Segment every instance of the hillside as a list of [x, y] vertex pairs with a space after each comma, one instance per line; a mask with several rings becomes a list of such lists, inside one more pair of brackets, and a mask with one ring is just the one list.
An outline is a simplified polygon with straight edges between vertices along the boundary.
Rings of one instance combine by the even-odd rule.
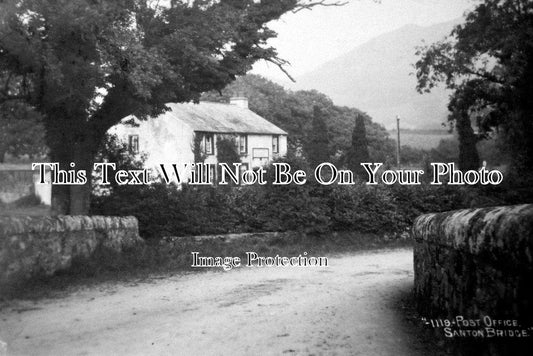
[[394, 145], [383, 126], [374, 122], [369, 116], [364, 114], [356, 108], [341, 107], [334, 104], [330, 98], [316, 90], [304, 91], [293, 91], [287, 90], [280, 85], [258, 75], [249, 74], [238, 79], [223, 89], [221, 93], [215, 92], [204, 93], [201, 100], [208, 101], [228, 102], [229, 98], [237, 94], [245, 96], [249, 99], [249, 109], [288, 132], [288, 141], [290, 149], [298, 150], [298, 147], [309, 147], [312, 131], [313, 107], [318, 106], [322, 111], [328, 131], [329, 143], [329, 154], [334, 156], [343, 152], [351, 145], [353, 129], [356, 117], [362, 113], [365, 118], [366, 133], [372, 159], [384, 162], [391, 159], [394, 151]]
[[416, 82], [413, 65], [416, 61], [415, 47], [422, 44], [423, 39], [427, 44], [442, 39], [460, 20], [456, 20], [427, 27], [408, 25], [397, 30], [377, 37], [345, 54], [298, 78], [295, 87], [299, 89], [316, 89], [328, 95], [338, 105], [356, 107], [367, 112], [376, 121], [391, 129], [396, 123], [395, 116], [400, 114], [402, 127], [414, 129], [432, 129], [441, 127], [441, 123], [446, 121], [448, 94], [443, 88], [437, 88], [430, 94], [419, 95], [415, 90]]

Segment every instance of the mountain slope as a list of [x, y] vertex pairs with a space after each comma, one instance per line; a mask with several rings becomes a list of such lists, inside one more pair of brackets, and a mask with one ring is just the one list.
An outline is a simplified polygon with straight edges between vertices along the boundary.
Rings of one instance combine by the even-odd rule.
[[422, 39], [427, 44], [444, 38], [460, 20], [456, 20], [427, 27], [408, 25], [397, 30], [377, 37], [347, 53], [296, 79], [296, 89], [316, 89], [330, 96], [336, 104], [357, 107], [367, 112], [376, 122], [384, 124], [388, 129], [396, 125], [396, 115], [400, 115], [402, 127], [417, 129], [438, 128], [446, 119], [448, 112], [446, 107], [449, 93], [442, 88], [436, 88], [432, 93], [421, 95], [416, 92], [416, 79], [413, 65], [417, 60], [415, 47], [422, 44]]

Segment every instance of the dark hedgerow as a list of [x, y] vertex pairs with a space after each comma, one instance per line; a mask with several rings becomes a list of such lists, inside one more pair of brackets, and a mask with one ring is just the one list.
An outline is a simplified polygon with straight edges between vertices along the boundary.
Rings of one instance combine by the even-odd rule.
[[[368, 185], [358, 179], [354, 185], [320, 185], [310, 177], [304, 185], [272, 185], [274, 178], [272, 170], [267, 170], [266, 185], [240, 186], [183, 186], [179, 189], [174, 185], [159, 183], [142, 186], [120, 186], [112, 183], [107, 196], [96, 193], [92, 200], [91, 214], [114, 215], [132, 215], [138, 217], [141, 236], [150, 239], [158, 239], [165, 236], [175, 236], [276, 231], [296, 231], [308, 234], [324, 235], [329, 232], [340, 232], [345, 231], [376, 234], [400, 235], [407, 231], [416, 217], [424, 213], [445, 211], [471, 207], [516, 204], [531, 198], [531, 194], [512, 195], [517, 187], [510, 188], [503, 184], [497, 187], [483, 186], [476, 187], [436, 186], [426, 183], [414, 186], [398, 185]], [[300, 169], [306, 172], [312, 172], [304, 158], [292, 157], [286, 160], [293, 171]], [[122, 159], [119, 168], [137, 167], [142, 163]], [[103, 158], [110, 160], [115, 157], [103, 154]]]
[[415, 217], [421, 214], [469, 207], [475, 193], [466, 194], [463, 190], [456, 187], [422, 185], [418, 186], [368, 186], [363, 183], [341, 186], [321, 186], [314, 182], [309, 182], [303, 185], [272, 186], [202, 187], [185, 186], [178, 190], [176, 186], [158, 183], [147, 186], [132, 187], [125, 186], [114, 190], [111, 195], [93, 197], [92, 214], [115, 215], [132, 215], [138, 217], [141, 235], [146, 238], [155, 239], [165, 236], [177, 236], [270, 231], [299, 231], [312, 234], [322, 234], [334, 231], [349, 231], [382, 234], [401, 234], [408, 229]]

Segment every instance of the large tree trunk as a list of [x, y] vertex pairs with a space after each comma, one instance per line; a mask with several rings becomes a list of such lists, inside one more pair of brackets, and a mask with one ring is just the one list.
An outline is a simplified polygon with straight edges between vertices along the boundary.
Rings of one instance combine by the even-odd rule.
[[[69, 213], [70, 197], [70, 187], [66, 185], [62, 185], [52, 184], [52, 193], [51, 206], [52, 210], [55, 214], [64, 215]], [[59, 168], [63, 170], [69, 170], [70, 156], [64, 152], [56, 152], [59, 150], [51, 148], [50, 153], [51, 163], [59, 163]]]
[[69, 210], [70, 192], [69, 186], [61, 185], [52, 185], [52, 194], [51, 205], [52, 211], [56, 214], [60, 215], [64, 215], [68, 214]]
[[[94, 160], [100, 141], [95, 138], [95, 133], [90, 131], [87, 125], [82, 125], [78, 122], [79, 127], [75, 127], [73, 122], [66, 117], [62, 119], [57, 119], [51, 122], [47, 129], [47, 142], [50, 149], [50, 157], [53, 162], [59, 163], [59, 168], [66, 171], [73, 170], [78, 171], [85, 170], [87, 182], [85, 184], [55, 185], [52, 186], [52, 209], [56, 214], [85, 215], [89, 214], [91, 191], [91, 177]], [[71, 167], [72, 162], [75, 166]]]
[[77, 170], [85, 170], [87, 179], [86, 183], [82, 185], [70, 185], [70, 204], [69, 215], [85, 215], [89, 214], [91, 193], [91, 179], [94, 156], [93, 152], [95, 151], [91, 145], [87, 144], [85, 145], [78, 145], [74, 151], [74, 160]]
[[74, 185], [70, 186], [70, 204], [69, 215], [88, 215], [90, 207], [91, 187], [89, 182], [83, 185]]

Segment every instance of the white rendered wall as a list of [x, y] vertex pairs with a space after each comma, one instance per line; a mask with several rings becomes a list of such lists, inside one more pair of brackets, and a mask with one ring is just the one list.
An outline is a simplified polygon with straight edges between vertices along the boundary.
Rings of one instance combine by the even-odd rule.
[[[194, 132], [189, 126], [168, 113], [164, 113], [156, 119], [151, 119], [144, 121], [138, 121], [139, 126], [137, 127], [120, 124], [113, 127], [107, 132], [117, 135], [123, 142], [128, 143], [128, 135], [139, 135], [139, 148], [140, 154], [146, 154], [146, 167], [159, 169], [159, 164], [189, 164], [194, 163], [193, 145], [194, 139]], [[258, 167], [258, 161], [253, 161], [254, 149], [259, 149], [267, 151], [268, 163], [279, 157], [287, 156], [287, 135], [279, 135], [279, 153], [273, 153], [272, 148], [273, 135], [267, 134], [247, 134], [247, 153], [241, 155], [241, 162], [248, 164], [249, 168]], [[217, 151], [216, 146], [217, 134], [214, 134], [213, 154], [206, 156], [205, 163], [217, 164]]]
[[156, 119], [151, 119], [139, 122], [139, 126], [135, 127], [123, 125], [118, 125], [110, 129], [109, 133], [117, 135], [123, 142], [128, 143], [128, 135], [139, 135], [139, 152], [146, 155], [146, 161], [145, 166], [149, 168], [159, 167], [159, 164], [170, 164], [174, 163], [178, 164], [193, 163], [194, 158], [193, 149], [193, 142], [194, 134], [192, 130], [189, 126], [165, 113]]

